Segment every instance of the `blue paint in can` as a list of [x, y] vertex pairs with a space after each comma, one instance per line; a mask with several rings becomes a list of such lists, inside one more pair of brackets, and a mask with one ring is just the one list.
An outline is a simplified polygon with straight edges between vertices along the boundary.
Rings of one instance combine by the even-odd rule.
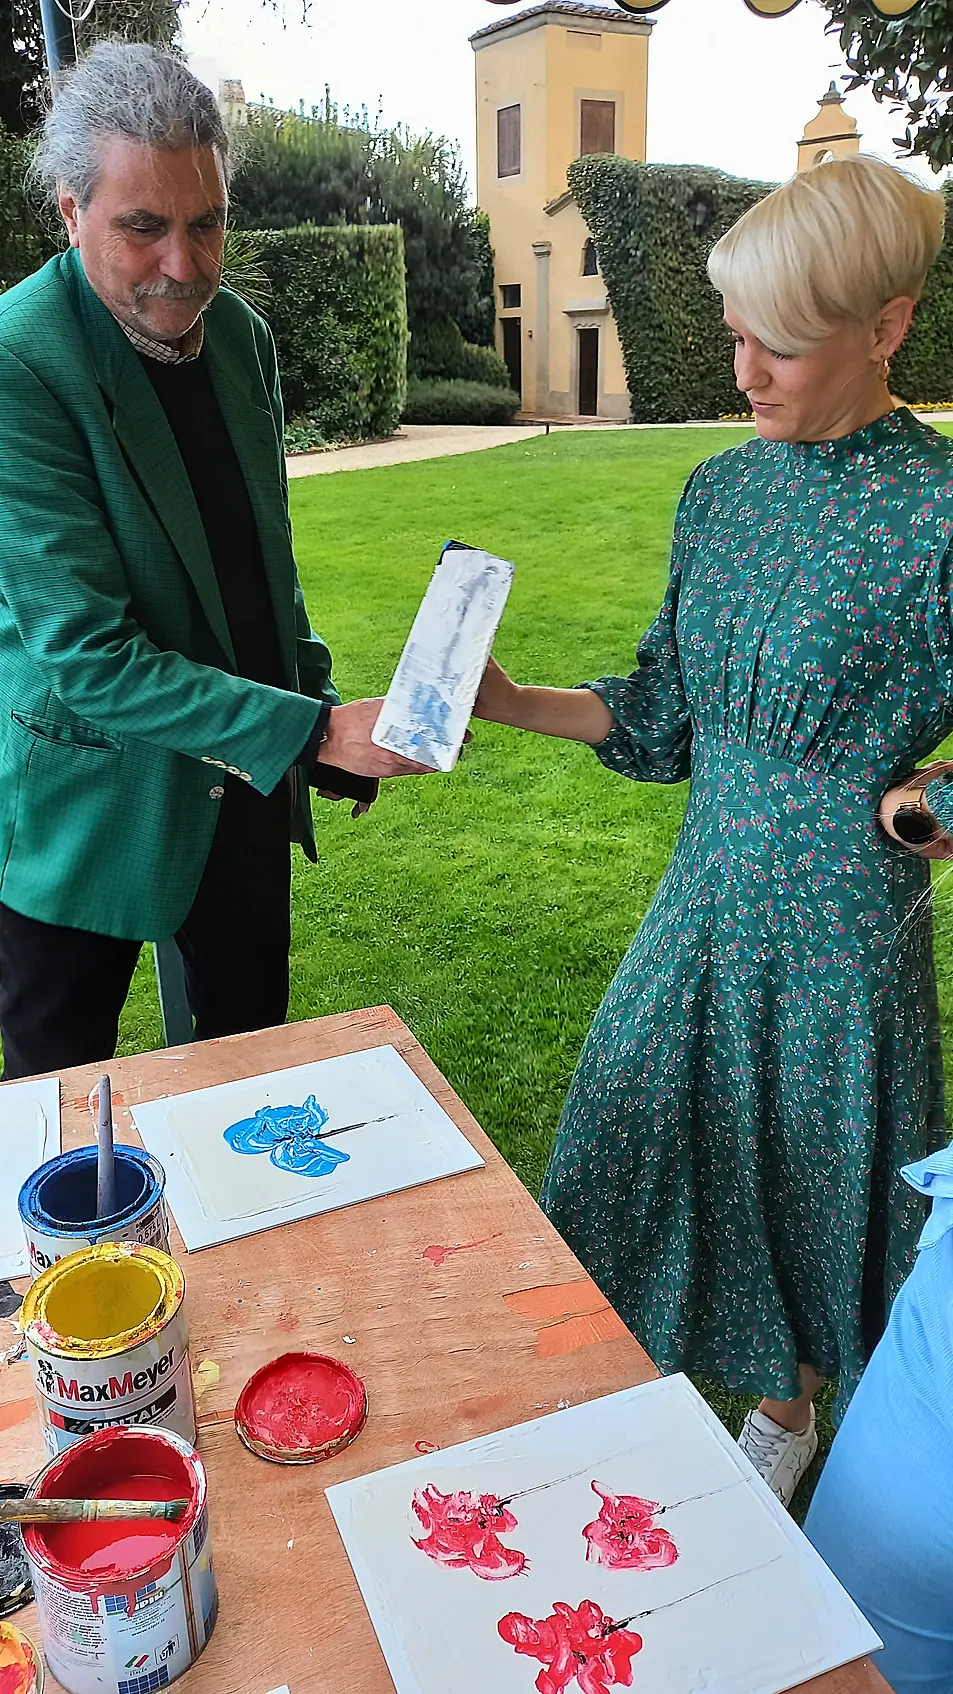
[[29, 1252], [31, 1274], [34, 1279], [54, 1262], [86, 1246], [102, 1242], [135, 1242], [169, 1252], [168, 1215], [164, 1196], [165, 1174], [159, 1162], [138, 1148], [115, 1143], [116, 1210], [106, 1218], [96, 1217], [97, 1183], [97, 1147], [85, 1146], [48, 1161], [29, 1177], [20, 1190], [18, 1205]]

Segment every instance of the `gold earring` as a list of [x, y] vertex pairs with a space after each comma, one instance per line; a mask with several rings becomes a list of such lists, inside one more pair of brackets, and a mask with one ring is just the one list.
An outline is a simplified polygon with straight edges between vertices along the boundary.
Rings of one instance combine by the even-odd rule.
[[884, 383], [889, 383], [891, 368], [890, 361], [885, 357], [881, 362], [881, 375]]

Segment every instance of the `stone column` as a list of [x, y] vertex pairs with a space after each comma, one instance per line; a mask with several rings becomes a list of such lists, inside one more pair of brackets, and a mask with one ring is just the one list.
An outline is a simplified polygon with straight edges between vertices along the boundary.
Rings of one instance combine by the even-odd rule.
[[532, 243], [537, 263], [537, 306], [534, 338], [535, 346], [535, 399], [534, 410], [541, 415], [549, 415], [551, 410], [550, 399], [550, 258], [553, 244], [548, 239]]

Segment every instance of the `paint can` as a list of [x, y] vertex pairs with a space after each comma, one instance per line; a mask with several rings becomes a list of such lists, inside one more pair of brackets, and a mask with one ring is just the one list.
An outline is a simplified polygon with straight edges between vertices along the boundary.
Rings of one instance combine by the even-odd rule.
[[155, 1694], [191, 1667], [211, 1636], [219, 1606], [208, 1531], [207, 1480], [203, 1463], [187, 1442], [165, 1429], [108, 1429], [83, 1439], [49, 1462], [29, 1491], [33, 1497], [189, 1499], [188, 1511], [180, 1521], [104, 1522], [25, 1526], [24, 1541], [34, 1583], [43, 1649], [50, 1671], [70, 1694]]
[[21, 1316], [47, 1450], [53, 1456], [84, 1436], [112, 1425], [161, 1425], [194, 1443], [196, 1433], [189, 1359], [184, 1276], [175, 1261], [157, 1249], [131, 1244], [98, 1244], [57, 1261], [42, 1274], [25, 1295]]
[[349, 1446], [361, 1432], [367, 1417], [367, 1396], [364, 1383], [350, 1367], [330, 1357], [311, 1353], [288, 1353], [263, 1366], [246, 1384], [235, 1407], [235, 1428], [244, 1445], [258, 1456], [279, 1464], [307, 1464], [331, 1458]]
[[140, 1148], [115, 1144], [116, 1210], [105, 1218], [96, 1218], [97, 1180], [97, 1147], [87, 1146], [65, 1153], [43, 1164], [24, 1182], [19, 1195], [19, 1211], [29, 1252], [30, 1270], [34, 1278], [61, 1258], [96, 1242], [136, 1242], [168, 1253], [170, 1244], [168, 1214], [164, 1195], [165, 1173], [158, 1161]]

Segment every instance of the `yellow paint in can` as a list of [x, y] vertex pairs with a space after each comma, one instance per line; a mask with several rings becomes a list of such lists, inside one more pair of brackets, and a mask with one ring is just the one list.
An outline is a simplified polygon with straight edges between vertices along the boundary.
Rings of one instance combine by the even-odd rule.
[[58, 1261], [43, 1272], [24, 1298], [21, 1319], [31, 1362], [47, 1448], [53, 1455], [84, 1435], [113, 1424], [153, 1424], [169, 1427], [192, 1443], [195, 1439], [194, 1408], [188, 1356], [188, 1332], [184, 1306], [185, 1285], [182, 1271], [167, 1253], [135, 1243], [98, 1243]]

